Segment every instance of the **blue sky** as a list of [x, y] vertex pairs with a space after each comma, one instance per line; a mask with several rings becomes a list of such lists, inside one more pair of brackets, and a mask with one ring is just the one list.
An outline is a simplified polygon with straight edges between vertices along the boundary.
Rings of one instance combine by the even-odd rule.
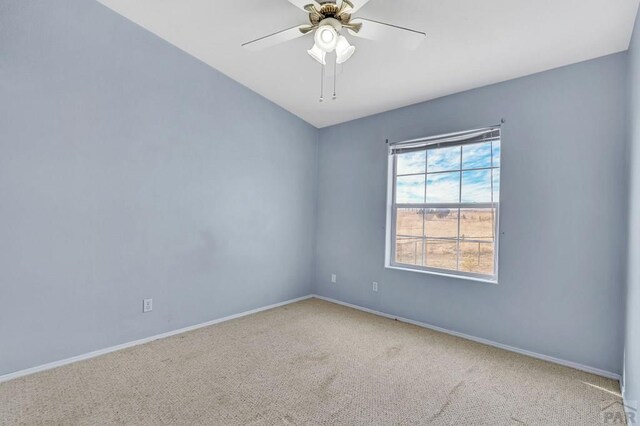
[[[493, 201], [498, 202], [500, 170], [464, 170], [477, 168], [492, 167], [500, 167], [500, 141], [494, 141], [456, 147], [433, 149], [402, 154], [398, 154], [397, 171], [398, 175], [396, 193], [397, 203], [455, 203], [459, 201], [460, 185], [460, 173], [462, 173], [462, 202], [467, 203], [480, 203], [492, 201], [491, 183], [493, 175]], [[411, 176], [399, 176], [404, 174], [418, 174]], [[425, 199], [425, 180], [426, 182], [426, 202]], [[462, 161], [462, 172], [459, 169]]]

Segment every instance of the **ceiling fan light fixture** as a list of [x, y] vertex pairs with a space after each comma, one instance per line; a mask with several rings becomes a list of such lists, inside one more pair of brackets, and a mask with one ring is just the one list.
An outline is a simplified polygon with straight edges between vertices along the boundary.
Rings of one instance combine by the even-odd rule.
[[322, 50], [327, 53], [331, 52], [335, 49], [338, 42], [338, 34], [335, 28], [331, 25], [322, 25], [317, 29], [314, 37], [315, 45]]
[[314, 59], [323, 65], [326, 65], [326, 52], [320, 48], [317, 44], [314, 44], [314, 46], [306, 52]]
[[335, 50], [336, 50], [336, 61], [339, 65], [345, 62], [352, 56], [355, 51], [355, 46], [352, 46], [344, 36], [340, 35], [337, 42]]
[[320, 102], [324, 100], [324, 86], [326, 62], [326, 55], [335, 52], [335, 61], [331, 58], [333, 69], [333, 99], [336, 99], [337, 64], [342, 64], [352, 57], [356, 49], [341, 33], [346, 29], [351, 36], [373, 40], [386, 39], [394, 41], [396, 46], [415, 49], [426, 36], [424, 32], [414, 30], [387, 23], [351, 16], [370, 1], [368, 0], [289, 0], [289, 2], [303, 10], [308, 14], [308, 22], [267, 35], [242, 44], [246, 48], [252, 50], [259, 50], [300, 37], [313, 34], [314, 44], [307, 52], [312, 58], [321, 64], [321, 91]]

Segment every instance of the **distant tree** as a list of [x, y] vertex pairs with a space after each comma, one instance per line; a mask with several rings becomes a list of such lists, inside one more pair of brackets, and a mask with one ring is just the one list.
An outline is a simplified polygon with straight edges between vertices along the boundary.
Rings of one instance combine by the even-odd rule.
[[450, 209], [439, 209], [436, 214], [437, 217], [441, 219], [445, 218], [445, 217], [449, 216], [450, 212]]

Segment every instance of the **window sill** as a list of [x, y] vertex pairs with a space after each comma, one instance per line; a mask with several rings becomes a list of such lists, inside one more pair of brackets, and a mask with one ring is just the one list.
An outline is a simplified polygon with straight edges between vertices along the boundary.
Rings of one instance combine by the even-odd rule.
[[433, 271], [416, 269], [393, 265], [385, 265], [385, 268], [388, 269], [398, 270], [412, 272], [437, 276], [451, 278], [484, 283], [495, 285], [498, 285], [498, 281], [490, 279], [470, 276], [461, 275], [445, 273]]

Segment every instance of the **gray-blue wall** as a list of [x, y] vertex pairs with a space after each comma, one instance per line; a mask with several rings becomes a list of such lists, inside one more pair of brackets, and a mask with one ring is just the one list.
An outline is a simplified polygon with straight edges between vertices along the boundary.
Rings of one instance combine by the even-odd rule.
[[[318, 130], [96, 2], [84, 0], [2, 0], [0, 10], [0, 375], [311, 293]], [[142, 298], [153, 297], [154, 312], [142, 314]]]
[[[621, 373], [624, 324], [626, 213], [626, 52], [372, 116], [321, 130], [319, 148], [317, 247], [315, 285], [316, 293], [351, 303], [615, 373]], [[507, 119], [503, 129], [500, 257], [499, 286], [384, 268], [387, 140], [396, 141], [498, 124], [501, 118]], [[371, 292], [371, 281], [380, 282], [379, 293]], [[337, 273], [338, 284], [330, 284], [330, 274]]]
[[640, 12], [636, 20], [635, 29], [629, 51], [629, 115], [630, 165], [629, 240], [627, 293], [626, 322], [625, 357], [625, 372], [624, 376], [625, 392], [625, 399], [631, 403], [640, 401]]

